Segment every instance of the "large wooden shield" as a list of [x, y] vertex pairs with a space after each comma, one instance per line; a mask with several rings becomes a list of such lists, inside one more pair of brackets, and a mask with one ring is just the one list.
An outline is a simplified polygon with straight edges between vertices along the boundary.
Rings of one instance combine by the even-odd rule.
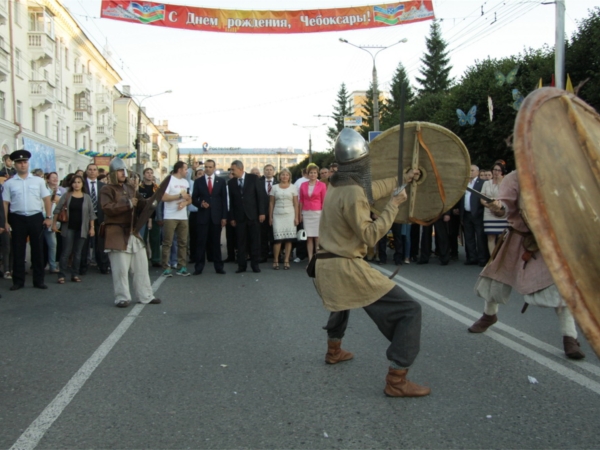
[[[453, 207], [464, 194], [469, 181], [471, 161], [468, 151], [461, 139], [449, 130], [441, 126], [425, 122], [406, 122], [404, 134], [404, 166], [405, 172], [413, 168], [419, 168], [422, 175], [418, 181], [410, 183], [407, 187], [408, 201], [401, 205], [395, 223], [414, 223], [428, 225], [434, 222], [444, 213]], [[396, 176], [398, 169], [399, 141], [399, 125], [384, 132], [371, 142], [370, 147], [372, 180], [377, 180]], [[389, 197], [377, 200], [371, 210], [378, 215], [388, 203]]]
[[515, 125], [514, 148], [523, 205], [528, 223], [534, 235], [559, 291], [569, 307], [596, 353], [600, 356], [600, 117], [593, 108], [577, 97], [555, 88], [542, 88], [534, 91], [526, 98], [519, 111]]

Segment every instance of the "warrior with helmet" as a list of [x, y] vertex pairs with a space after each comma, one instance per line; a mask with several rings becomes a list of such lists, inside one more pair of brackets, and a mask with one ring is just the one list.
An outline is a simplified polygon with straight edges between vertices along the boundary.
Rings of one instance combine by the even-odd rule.
[[[371, 267], [364, 259], [368, 247], [373, 247], [389, 230], [398, 212], [398, 206], [408, 199], [404, 190], [392, 196], [397, 186], [397, 178], [390, 178], [371, 182], [369, 146], [359, 133], [347, 127], [337, 137], [334, 150], [339, 169], [330, 177], [330, 186], [324, 202], [319, 231], [321, 249], [316, 256], [316, 273], [315, 284], [325, 306], [331, 313], [326, 327], [328, 338], [328, 349], [325, 360], [329, 365], [353, 359], [353, 354], [340, 348], [348, 322], [350, 309], [363, 308], [390, 342], [386, 355], [390, 363], [384, 394], [393, 397], [416, 397], [430, 395], [431, 389], [406, 380], [407, 373], [419, 353], [421, 326], [421, 306], [402, 289], [380, 272]], [[375, 200], [392, 195], [376, 221], [371, 219], [370, 207]]]
[[122, 159], [116, 157], [110, 162], [108, 178], [110, 182], [100, 189], [100, 203], [105, 216], [104, 226], [105, 232], [105, 249], [110, 259], [115, 296], [115, 306], [123, 308], [129, 306], [131, 299], [128, 276], [131, 271], [133, 275], [133, 282], [139, 303], [161, 304], [161, 299], [155, 298], [149, 277], [147, 256], [144, 242], [139, 235], [138, 224], [147, 220], [140, 216], [148, 215], [148, 210], [152, 210], [156, 194], [149, 199], [144, 199], [128, 181], [128, 172]]

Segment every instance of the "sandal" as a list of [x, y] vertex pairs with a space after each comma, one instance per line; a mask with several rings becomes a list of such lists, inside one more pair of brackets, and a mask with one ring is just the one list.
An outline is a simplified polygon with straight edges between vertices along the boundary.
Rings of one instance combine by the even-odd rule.
[[289, 270], [290, 268], [290, 263], [288, 262], [284, 262], [284, 270]]
[[64, 284], [65, 282], [65, 278], [63, 277], [59, 278], [58, 278], [57, 282], [59, 283], [57, 284]]
[[73, 276], [72, 278], [71, 276], [71, 281], [74, 282], [80, 282], [82, 281], [81, 278], [80, 278], [77, 276]]
[[273, 263], [273, 268], [274, 270], [278, 270], [280, 269], [279, 267], [279, 263]]

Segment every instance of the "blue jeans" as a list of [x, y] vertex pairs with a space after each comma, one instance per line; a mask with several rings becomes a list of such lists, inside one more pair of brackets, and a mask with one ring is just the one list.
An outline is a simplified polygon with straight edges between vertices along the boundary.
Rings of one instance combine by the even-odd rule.
[[178, 257], [177, 259], [178, 254], [177, 235], [178, 234], [174, 233], [172, 246], [171, 247], [169, 258], [169, 265], [173, 270], [177, 269], [178, 263]]
[[64, 278], [68, 268], [68, 262], [72, 253], [73, 257], [71, 265], [71, 277], [79, 275], [80, 264], [83, 246], [86, 239], [81, 237], [81, 230], [76, 230], [68, 229], [66, 224], [61, 228], [62, 244], [62, 249], [60, 261], [60, 271], [57, 278]]
[[57, 245], [56, 234], [48, 228], [44, 227], [43, 236], [48, 248], [48, 256], [50, 271], [54, 271], [58, 270], [56, 258]]

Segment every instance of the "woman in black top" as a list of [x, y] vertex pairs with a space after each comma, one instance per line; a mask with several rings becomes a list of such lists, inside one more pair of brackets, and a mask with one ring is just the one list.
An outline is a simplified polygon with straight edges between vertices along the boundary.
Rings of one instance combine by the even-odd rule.
[[[61, 233], [62, 239], [62, 250], [60, 260], [60, 270], [58, 274], [58, 284], [64, 284], [69, 258], [73, 255], [71, 266], [71, 281], [77, 282], [81, 281], [79, 274], [82, 247], [87, 236], [94, 237], [94, 221], [96, 217], [93, 206], [93, 203], [90, 196], [82, 191], [84, 181], [82, 177], [78, 175], [74, 175], [69, 181], [69, 188], [66, 194], [62, 196], [54, 211], [54, 216], [52, 228], [57, 233]], [[61, 211], [66, 206], [68, 213], [68, 221], [62, 223], [60, 231], [57, 226], [57, 218]]]

